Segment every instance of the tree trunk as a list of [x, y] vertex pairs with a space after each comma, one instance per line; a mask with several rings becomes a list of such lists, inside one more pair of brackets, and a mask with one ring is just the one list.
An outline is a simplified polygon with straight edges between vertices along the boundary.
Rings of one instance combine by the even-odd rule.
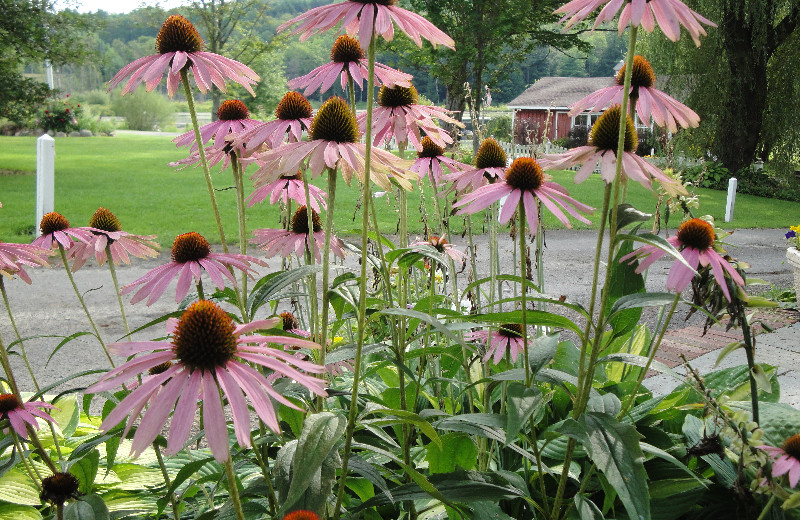
[[218, 117], [217, 115], [219, 107], [221, 103], [222, 92], [216, 88], [212, 88], [210, 92], [211, 97], [212, 101], [211, 116], [211, 121], [217, 121]]
[[754, 50], [753, 29], [745, 22], [743, 13], [728, 13], [724, 22], [719, 26], [730, 69], [729, 86], [729, 95], [722, 116], [719, 134], [715, 141], [714, 152], [724, 166], [734, 174], [752, 163], [756, 156], [767, 98], [767, 62], [770, 55], [769, 51]]
[[[454, 119], [463, 122], [463, 118], [465, 107], [464, 83], [466, 82], [466, 71], [457, 71], [450, 79], [446, 86], [446, 93], [445, 106], [447, 110], [451, 112]], [[456, 140], [456, 135], [461, 132], [461, 128], [456, 128], [455, 125], [445, 123], [442, 127]]]

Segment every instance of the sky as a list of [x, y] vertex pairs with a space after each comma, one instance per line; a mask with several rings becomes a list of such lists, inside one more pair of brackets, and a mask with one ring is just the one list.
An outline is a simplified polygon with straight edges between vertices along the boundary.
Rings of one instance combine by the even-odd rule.
[[67, 8], [76, 9], [82, 13], [94, 12], [101, 9], [110, 13], [127, 13], [143, 5], [150, 6], [160, 5], [163, 9], [168, 9], [188, 3], [188, 0], [55, 0], [55, 5], [57, 10]]

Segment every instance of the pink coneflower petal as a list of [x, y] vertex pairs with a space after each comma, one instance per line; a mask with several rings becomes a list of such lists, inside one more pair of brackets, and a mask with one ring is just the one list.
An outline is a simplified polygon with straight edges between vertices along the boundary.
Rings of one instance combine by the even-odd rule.
[[31, 266], [29, 267], [41, 266], [50, 267], [47, 258], [51, 253], [50, 250], [31, 244], [24, 244], [6, 243], [0, 242], [0, 276], [5, 275], [12, 277], [16, 274], [29, 285], [33, 282], [23, 266]]

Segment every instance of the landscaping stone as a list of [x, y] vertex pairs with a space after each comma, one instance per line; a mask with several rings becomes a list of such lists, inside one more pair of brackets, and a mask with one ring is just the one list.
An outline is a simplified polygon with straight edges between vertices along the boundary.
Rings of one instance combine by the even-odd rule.
[[68, 135], [65, 133], [60, 131], [55, 133], [55, 137], [65, 137]]
[[92, 137], [93, 135], [92, 131], [87, 129], [83, 129], [79, 131], [80, 136], [83, 137]]
[[82, 136], [81, 132], [75, 131], [73, 131], [69, 133], [69, 137], [82, 137]]

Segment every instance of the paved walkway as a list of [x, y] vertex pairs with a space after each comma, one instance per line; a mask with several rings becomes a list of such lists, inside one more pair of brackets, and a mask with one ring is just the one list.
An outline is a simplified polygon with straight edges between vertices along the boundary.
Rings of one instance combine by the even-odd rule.
[[[781, 390], [780, 402], [800, 408], [800, 313], [784, 310], [760, 310], [755, 316], [753, 329], [756, 333], [756, 362], [779, 367], [777, 372]], [[725, 330], [723, 326], [717, 324], [704, 335], [701, 326], [692, 326], [668, 331], [656, 356], [658, 360], [685, 376], [686, 371], [681, 356], [682, 355], [689, 361], [690, 365], [702, 374], [747, 363], [743, 348], [730, 353], [716, 368], [715, 364], [722, 349], [731, 343], [741, 341], [743, 337], [740, 329]], [[667, 375], [655, 375], [645, 380], [645, 384], [655, 395], [665, 395], [682, 383]], [[763, 321], [772, 332], [767, 332], [761, 324]]]

